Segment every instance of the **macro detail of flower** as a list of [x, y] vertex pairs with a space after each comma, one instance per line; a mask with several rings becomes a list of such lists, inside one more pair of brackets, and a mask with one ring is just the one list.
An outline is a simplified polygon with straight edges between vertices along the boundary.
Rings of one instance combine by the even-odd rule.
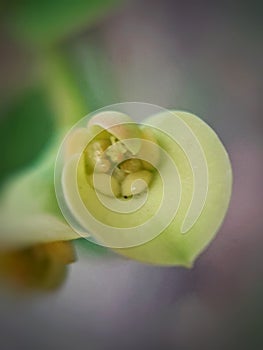
[[[0, 204], [1, 239], [1, 270], [5, 273], [9, 271], [18, 284], [47, 288], [57, 285], [62, 281], [66, 269], [65, 265], [73, 261], [72, 243], [66, 242], [83, 237], [97, 244], [107, 247], [124, 256], [147, 263], [159, 265], [181, 265], [189, 268], [215, 235], [225, 216], [231, 194], [232, 176], [230, 163], [224, 147], [212, 129], [191, 113], [165, 110], [156, 106], [140, 103], [128, 103], [112, 106], [121, 108], [136, 107], [131, 116], [123, 112], [105, 109], [84, 118], [77, 123], [66, 136], [59, 148], [59, 153], [55, 164], [56, 154], [61, 140], [61, 136], [56, 139], [33, 167], [29, 168], [9, 181], [3, 191]], [[136, 122], [132, 119], [140, 114], [140, 110], [144, 110], [145, 118]], [[55, 167], [55, 187], [52, 181]], [[16, 220], [12, 219], [15, 213]]]
[[[55, 175], [55, 181], [58, 201], [65, 218], [80, 236], [112, 249], [125, 256], [147, 263], [161, 265], [180, 265], [190, 267], [196, 258], [204, 249], [215, 235], [224, 218], [231, 197], [232, 175], [230, 162], [224, 147], [212, 129], [197, 117], [186, 112], [160, 110], [152, 105], [140, 103], [126, 103], [112, 106], [110, 110], [105, 109], [83, 119], [68, 133], [61, 146], [58, 156]], [[141, 114], [140, 109], [148, 116], [137, 123], [132, 120]], [[119, 112], [123, 110], [129, 110], [132, 117], [127, 113]]]

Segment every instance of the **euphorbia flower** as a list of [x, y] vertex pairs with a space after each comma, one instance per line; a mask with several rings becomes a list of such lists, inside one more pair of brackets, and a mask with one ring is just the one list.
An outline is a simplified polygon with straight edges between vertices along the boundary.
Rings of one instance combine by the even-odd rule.
[[[6, 185], [1, 198], [0, 224], [1, 228], [0, 240], [1, 248], [0, 261], [3, 271], [11, 274], [16, 281], [23, 281], [29, 285], [37, 285], [37, 275], [41, 273], [43, 261], [49, 261], [50, 274], [54, 277], [54, 286], [64, 273], [65, 265], [73, 260], [73, 254], [69, 244], [64, 242], [83, 237], [110, 248], [124, 256], [147, 263], [162, 265], [180, 265], [189, 267], [214, 237], [225, 216], [231, 195], [232, 177], [230, 161], [223, 145], [212, 129], [199, 118], [190, 113], [164, 110], [145, 104], [137, 104], [136, 114], [130, 115], [125, 111], [103, 110], [80, 121], [67, 135], [60, 149], [56, 165], [55, 182], [59, 207], [56, 199], [53, 179], [55, 159], [59, 144], [59, 137], [36, 164], [12, 180]], [[141, 107], [143, 111], [144, 121], [138, 113]], [[119, 110], [126, 106], [135, 106], [132, 104], [121, 104]], [[46, 287], [52, 285], [47, 277]], [[36, 265], [34, 269], [29, 268], [31, 263]], [[144, 113], [149, 106], [149, 113]], [[61, 214], [59, 206], [66, 219]]]
[[57, 194], [61, 209], [69, 223], [81, 236], [93, 239], [98, 243], [109, 247], [121, 254], [143, 262], [162, 265], [176, 265], [191, 266], [195, 259], [204, 249], [215, 235], [225, 215], [231, 194], [232, 178], [231, 167], [228, 156], [221, 142], [211, 128], [191, 113], [162, 111], [136, 124], [127, 114], [111, 110], [100, 112], [92, 117], [82, 120], [66, 137], [59, 154], [56, 175]]

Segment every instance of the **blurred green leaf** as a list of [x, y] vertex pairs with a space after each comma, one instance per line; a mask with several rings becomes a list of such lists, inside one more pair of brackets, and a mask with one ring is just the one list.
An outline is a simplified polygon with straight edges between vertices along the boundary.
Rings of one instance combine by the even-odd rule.
[[0, 148], [5, 151], [2, 154], [2, 159], [0, 165], [0, 183], [11, 173], [19, 169], [28, 164], [37, 157], [39, 153], [48, 142], [53, 133], [54, 119], [54, 114], [48, 104], [47, 98], [42, 88], [33, 88], [24, 92], [23, 95], [14, 100], [7, 106], [3, 107], [2, 116], [0, 123]]
[[[1, 124], [0, 144], [5, 151], [4, 159], [1, 165], [1, 180], [7, 180], [1, 189], [0, 206], [0, 249], [17, 249], [40, 243], [75, 239], [79, 237], [66, 222], [59, 209], [55, 195], [53, 178], [55, 159], [61, 140], [70, 127], [79, 119], [89, 112], [91, 100], [93, 108], [101, 107], [110, 90], [111, 94], [113, 90], [111, 83], [104, 84], [104, 78], [107, 74], [100, 74], [99, 83], [95, 84], [97, 73], [101, 71], [102, 62], [96, 64], [97, 58], [93, 57], [88, 61], [94, 65], [89, 69], [89, 63], [84, 66], [86, 55], [81, 52], [79, 61], [73, 51], [53, 46], [40, 51], [36, 65], [39, 73], [39, 87], [28, 90], [21, 96], [5, 109], [4, 118]], [[101, 249], [91, 243], [83, 244], [87, 249], [102, 253], [107, 250]], [[85, 53], [90, 52], [85, 46]]]
[[8, 20], [19, 37], [23, 38], [32, 43], [37, 44], [48, 44], [52, 43], [94, 23], [104, 15], [120, 0], [77, 0], [73, 1], [65, 0], [64, 1], [60, 0], [52, 1], [54, 0], [37, 1], [31, 0], [23, 0], [25, 1], [16, 2], [12, 6]]
[[73, 48], [68, 54], [71, 59], [72, 65], [72, 69], [81, 91], [85, 93], [88, 99], [90, 110], [95, 110], [104, 106], [119, 102], [119, 95], [113, 69], [107, 55], [101, 47], [99, 41], [100, 39], [95, 37], [87, 43], [85, 40], [81, 40], [73, 46]]
[[68, 240], [79, 237], [67, 223], [61, 213], [57, 203], [54, 187], [54, 166], [58, 147], [62, 139], [62, 135], [55, 135], [47, 148], [35, 162], [31, 163], [29, 167], [9, 178], [1, 192], [0, 205], [0, 237], [1, 247], [8, 249], [21, 247], [39, 243], [45, 243], [63, 240]]
[[90, 110], [89, 103], [89, 97], [86, 92], [79, 83], [73, 68], [72, 63], [66, 52], [61, 51], [54, 49], [44, 52], [39, 59], [39, 69], [41, 72], [42, 83], [46, 92], [47, 93], [50, 105], [55, 114], [55, 120], [56, 128], [64, 128], [65, 126], [69, 128], [81, 118], [87, 114]]

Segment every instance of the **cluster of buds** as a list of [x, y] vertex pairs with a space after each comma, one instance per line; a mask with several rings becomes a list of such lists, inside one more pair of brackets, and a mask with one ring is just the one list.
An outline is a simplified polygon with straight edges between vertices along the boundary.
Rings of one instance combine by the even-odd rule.
[[[128, 127], [124, 125], [118, 128], [118, 137], [107, 130], [102, 130], [87, 146], [84, 151], [86, 169], [89, 176], [89, 182], [96, 190], [105, 195], [126, 198], [131, 196], [140, 194], [146, 190], [153, 178], [153, 174], [158, 161], [158, 156], [155, 149], [151, 148], [151, 143], [158, 144], [152, 131], [148, 128], [144, 128], [140, 130], [140, 139], [149, 141], [139, 146], [135, 151], [129, 147], [129, 143], [125, 142], [122, 137]], [[151, 163], [142, 158], [147, 151], [147, 159], [151, 158]], [[95, 175], [96, 181], [93, 181]], [[111, 184], [110, 188], [107, 184]]]

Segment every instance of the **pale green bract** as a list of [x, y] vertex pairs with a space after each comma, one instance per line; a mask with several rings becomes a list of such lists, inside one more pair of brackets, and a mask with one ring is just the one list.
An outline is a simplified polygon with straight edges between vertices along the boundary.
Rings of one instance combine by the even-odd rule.
[[[204, 250], [214, 237], [220, 226], [225, 216], [230, 200], [232, 188], [232, 173], [230, 161], [226, 151], [223, 145], [213, 130], [199, 118], [189, 113], [175, 111], [176, 116], [180, 118], [189, 126], [200, 143], [204, 153], [208, 168], [208, 190], [205, 204], [201, 213], [197, 220], [188, 232], [182, 235], [181, 226], [187, 212], [192, 195], [193, 187], [193, 174], [189, 163], [186, 158], [184, 151], [171, 139], [164, 134], [160, 134], [158, 140], [161, 145], [170, 155], [174, 160], [178, 167], [182, 183], [182, 194], [180, 206], [175, 218], [165, 230], [157, 237], [143, 245], [126, 249], [119, 249], [118, 252], [130, 258], [148, 263], [164, 265], [179, 265], [191, 267], [193, 263], [200, 253]], [[173, 118], [169, 115], [151, 119], [151, 124], [166, 129], [173, 130]]]

